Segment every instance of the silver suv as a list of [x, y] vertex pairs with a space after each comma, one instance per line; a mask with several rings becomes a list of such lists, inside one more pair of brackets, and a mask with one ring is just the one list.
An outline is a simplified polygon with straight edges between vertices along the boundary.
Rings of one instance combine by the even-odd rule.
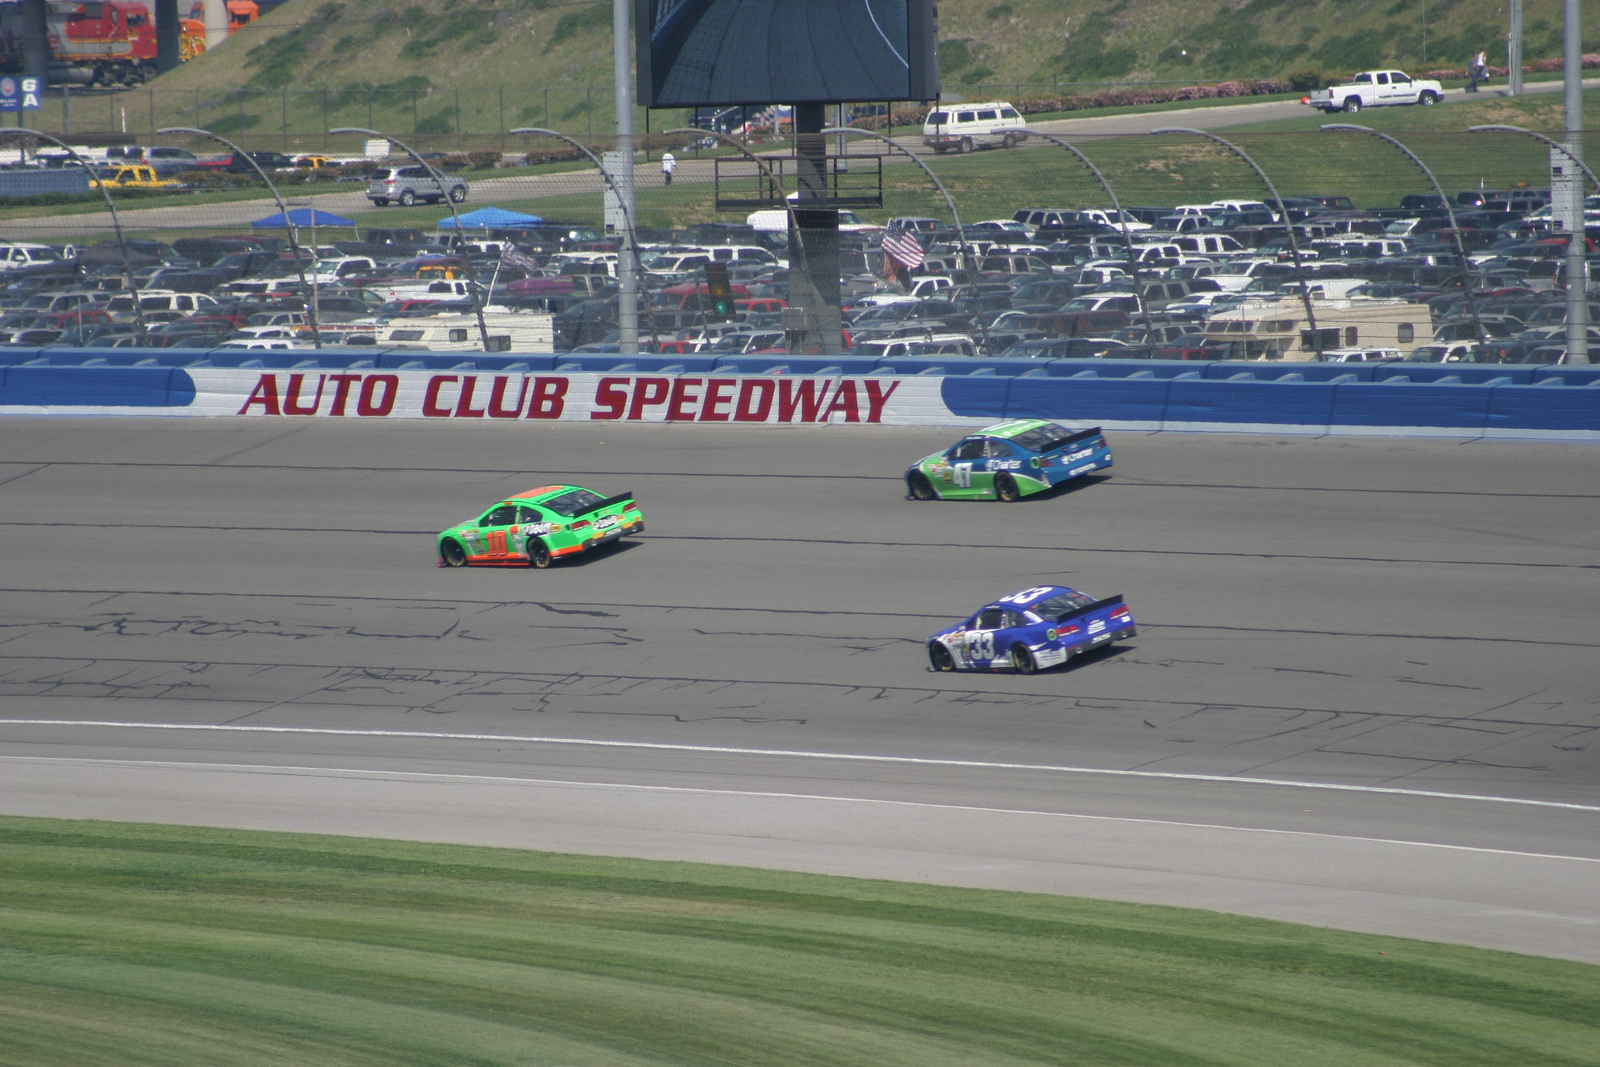
[[419, 200], [436, 205], [446, 196], [454, 203], [464, 202], [467, 197], [467, 183], [445, 176], [445, 188], [441, 189], [439, 182], [432, 178], [427, 169], [421, 166], [381, 167], [370, 173], [366, 195], [376, 206], [385, 206], [391, 202], [410, 207]]

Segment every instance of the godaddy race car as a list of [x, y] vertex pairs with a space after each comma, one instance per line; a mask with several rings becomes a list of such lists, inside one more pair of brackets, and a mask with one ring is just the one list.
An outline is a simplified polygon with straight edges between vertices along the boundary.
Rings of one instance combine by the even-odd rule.
[[931, 665], [937, 671], [1010, 669], [1025, 674], [1064, 663], [1077, 654], [1137, 635], [1134, 618], [1120, 595], [1101, 600], [1067, 587], [1039, 586], [1001, 597], [963, 622], [930, 636], [927, 646]]
[[607, 498], [584, 488], [567, 485], [550, 485], [518, 493], [493, 505], [481, 516], [442, 531], [436, 540], [440, 566], [490, 565], [548, 567], [553, 559], [578, 554], [618, 540], [625, 535], [644, 531], [644, 519], [631, 491]]
[[1077, 432], [1045, 420], [1015, 420], [985, 428], [966, 437], [947, 450], [925, 457], [905, 472], [910, 495], [919, 500], [948, 499], [996, 499], [1013, 502], [1066, 481], [1113, 465], [1111, 450], [1098, 427]]

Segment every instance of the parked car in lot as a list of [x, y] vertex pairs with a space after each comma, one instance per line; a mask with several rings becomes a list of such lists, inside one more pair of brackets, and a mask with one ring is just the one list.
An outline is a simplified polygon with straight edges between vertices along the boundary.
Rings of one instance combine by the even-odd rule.
[[379, 167], [369, 175], [366, 196], [377, 206], [385, 206], [392, 203], [410, 207], [419, 200], [429, 204], [437, 204], [447, 197], [454, 203], [466, 202], [468, 192], [467, 183], [458, 179], [446, 177], [444, 186], [429, 173], [428, 169], [421, 166]]

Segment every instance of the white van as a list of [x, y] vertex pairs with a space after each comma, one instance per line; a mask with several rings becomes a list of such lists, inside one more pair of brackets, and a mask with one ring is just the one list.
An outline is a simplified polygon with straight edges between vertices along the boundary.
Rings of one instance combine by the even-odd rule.
[[940, 155], [953, 148], [962, 153], [970, 152], [979, 147], [1014, 147], [1026, 137], [1027, 123], [1010, 102], [985, 102], [936, 108], [927, 115], [923, 130], [924, 144]]
[[[483, 346], [476, 316], [471, 314], [447, 314], [433, 316], [395, 319], [381, 327], [378, 343], [406, 343], [435, 351], [481, 351]], [[504, 347], [502, 351], [536, 352], [553, 351], [554, 333], [552, 315], [509, 312], [484, 314], [484, 323], [492, 344], [498, 340]]]
[[[787, 232], [789, 213], [786, 209], [765, 209], [753, 212], [747, 216], [747, 225], [759, 232]], [[865, 222], [852, 210], [839, 210], [839, 232], [875, 232], [883, 230], [882, 226]]]

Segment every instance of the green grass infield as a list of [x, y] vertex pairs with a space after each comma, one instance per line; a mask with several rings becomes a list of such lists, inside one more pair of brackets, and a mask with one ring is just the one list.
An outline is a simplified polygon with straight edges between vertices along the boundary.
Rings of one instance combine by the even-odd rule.
[[378, 840], [136, 824], [0, 818], [0, 1062], [9, 1065], [264, 1064], [779, 1065], [1285, 1065], [1600, 1065], [1600, 968], [1575, 963], [1164, 907], [732, 868]]

